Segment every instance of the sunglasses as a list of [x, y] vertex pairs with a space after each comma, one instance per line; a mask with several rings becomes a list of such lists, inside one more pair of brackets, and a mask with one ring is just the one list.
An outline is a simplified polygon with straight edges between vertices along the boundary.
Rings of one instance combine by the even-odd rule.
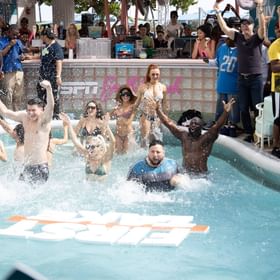
[[129, 96], [130, 98], [131, 94], [132, 93], [125, 91], [127, 92], [121, 92], [120, 95], [121, 97], [125, 96]]
[[87, 111], [88, 109], [95, 110], [96, 108], [96, 106], [87, 106]]
[[99, 145], [96, 145], [88, 144], [84, 147], [88, 150], [92, 149], [90, 150], [92, 150], [96, 148], [97, 147], [99, 147]]

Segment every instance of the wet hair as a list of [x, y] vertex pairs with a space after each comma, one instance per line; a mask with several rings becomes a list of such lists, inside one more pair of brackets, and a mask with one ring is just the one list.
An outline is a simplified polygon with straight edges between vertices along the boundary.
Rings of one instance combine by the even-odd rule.
[[38, 105], [38, 107], [40, 107], [44, 108], [45, 106], [45, 102], [39, 98], [37, 97], [33, 98], [28, 100], [27, 105]]
[[155, 69], [159, 69], [159, 66], [155, 64], [150, 64], [148, 67], [145, 78], [145, 83], [146, 83], [150, 82], [151, 78], [150, 80], [150, 74], [151, 70]]
[[91, 100], [87, 102], [85, 108], [83, 116], [85, 117], [89, 116], [88, 115], [87, 109], [90, 103], [94, 103], [96, 107], [96, 118], [103, 119], [104, 114], [102, 108], [101, 104], [97, 103], [95, 100]]
[[42, 36], [48, 36], [46, 37], [52, 40], [56, 39], [55, 38], [55, 35], [50, 28], [45, 28], [41, 33]]
[[14, 128], [13, 130], [15, 131], [20, 143], [20, 144], [24, 144], [24, 128], [22, 124], [17, 124]]
[[164, 143], [160, 140], [154, 140], [150, 142], [149, 147], [150, 148], [153, 146], [158, 145], [162, 145], [160, 146], [164, 147]]

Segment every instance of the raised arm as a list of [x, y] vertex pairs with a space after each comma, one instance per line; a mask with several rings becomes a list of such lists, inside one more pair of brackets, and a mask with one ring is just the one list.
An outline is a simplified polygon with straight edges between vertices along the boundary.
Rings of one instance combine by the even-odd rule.
[[0, 115], [4, 115], [3, 116], [13, 120], [17, 122], [22, 122], [24, 117], [25, 115], [26, 117], [26, 112], [24, 111], [18, 111], [14, 112], [14, 111], [8, 109], [2, 101], [0, 99]]
[[136, 101], [134, 105], [134, 110], [138, 110], [137, 109], [139, 106], [142, 100], [143, 95], [144, 93], [144, 89], [145, 85], [143, 84], [141, 85], [140, 85], [137, 91], [137, 97]]
[[44, 123], [48, 123], [51, 122], [53, 116], [54, 104], [54, 99], [50, 82], [46, 80], [45, 80], [40, 83], [41, 87], [45, 88], [47, 93], [47, 102], [43, 115], [43, 121]]
[[72, 125], [69, 117], [64, 113], [60, 113], [60, 117], [62, 121], [66, 123], [69, 128], [70, 135], [73, 143], [75, 147], [76, 147], [79, 152], [85, 156], [86, 156], [87, 152], [87, 151], [83, 145], [80, 142], [77, 137]]
[[68, 126], [66, 122], [63, 122], [63, 126], [64, 130], [63, 128], [64, 131], [63, 138], [52, 138], [51, 140], [53, 144], [58, 145], [62, 145], [67, 143], [68, 141]]
[[263, 0], [255, 0], [256, 4], [256, 11], [258, 19], [259, 25], [257, 33], [259, 38], [262, 39], [264, 39], [265, 35], [265, 18], [263, 8]]
[[0, 119], [0, 124], [5, 131], [13, 138], [13, 129], [4, 119]]
[[219, 3], [215, 2], [213, 8], [216, 12], [217, 14], [217, 18], [219, 25], [221, 29], [230, 39], [234, 40], [234, 38], [236, 30], [233, 28], [229, 28], [226, 23], [222, 16], [221, 11], [219, 7]]
[[215, 125], [214, 125], [207, 131], [216, 130], [214, 131], [219, 131], [221, 127], [225, 124], [228, 118], [229, 113], [232, 107], [235, 102], [236, 101], [232, 98], [228, 103], [225, 103], [225, 101], [223, 101], [224, 107], [224, 111], [222, 115], [220, 116]]
[[109, 161], [112, 159], [115, 149], [115, 141], [116, 143], [114, 135], [111, 130], [109, 126], [109, 124], [106, 131], [106, 134], [108, 138], [106, 141], [107, 142], [109, 142], [108, 148], [105, 155], [105, 159], [104, 162]]
[[170, 130], [173, 135], [179, 139], [181, 139], [183, 131], [178, 128], [174, 122], [165, 115], [159, 107], [158, 105], [156, 110], [158, 115], [158, 116], [163, 124]]
[[0, 160], [5, 161], [7, 161], [7, 154], [3, 143], [0, 139]]

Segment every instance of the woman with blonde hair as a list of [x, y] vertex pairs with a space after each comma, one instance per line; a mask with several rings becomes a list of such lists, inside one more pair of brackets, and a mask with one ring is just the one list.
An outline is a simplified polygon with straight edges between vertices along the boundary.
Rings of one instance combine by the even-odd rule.
[[151, 104], [151, 100], [158, 102], [164, 112], [167, 113], [168, 106], [167, 105], [167, 89], [165, 85], [160, 82], [160, 70], [158, 65], [152, 64], [148, 66], [144, 83], [140, 85], [137, 91], [137, 99], [134, 107], [135, 111], [139, 106], [141, 113], [139, 123], [140, 123], [141, 139], [141, 146], [146, 147], [153, 140], [162, 140], [162, 134], [160, 128], [161, 123], [157, 115], [155, 108]]
[[134, 133], [133, 129], [132, 122], [134, 118], [134, 104], [137, 98], [131, 87], [127, 85], [122, 85], [119, 89], [116, 94], [116, 99], [117, 105], [110, 114], [111, 118], [116, 119], [116, 128], [115, 132], [116, 146], [116, 154], [123, 154], [127, 152], [129, 147], [131, 143], [135, 142]]
[[73, 50], [73, 54], [74, 58], [76, 56], [77, 42], [77, 41], [80, 37], [79, 33], [75, 24], [73, 23], [71, 23], [68, 27], [66, 33], [65, 45], [65, 49], [67, 50], [69, 57], [69, 50], [71, 49]]

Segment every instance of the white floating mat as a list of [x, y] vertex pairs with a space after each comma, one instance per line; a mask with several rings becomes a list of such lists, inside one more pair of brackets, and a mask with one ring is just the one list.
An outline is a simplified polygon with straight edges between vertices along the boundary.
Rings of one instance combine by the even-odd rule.
[[118, 240], [117, 244], [130, 245], [136, 245], [142, 240], [151, 232], [151, 228], [147, 227], [136, 227], [134, 228], [133, 228], [126, 234]]
[[175, 247], [179, 246], [184, 239], [189, 235], [190, 231], [189, 229], [174, 229], [168, 232], [153, 232], [146, 238], [140, 243], [141, 245], [158, 246], [162, 246]]
[[5, 229], [0, 229], [0, 235], [4, 236], [19, 237], [23, 237], [28, 238], [28, 237], [33, 235], [33, 231], [28, 231], [33, 228], [37, 223], [37, 221], [23, 220]]
[[114, 226], [109, 228], [105, 226], [95, 226], [93, 225], [88, 228], [91, 230], [86, 231], [78, 232], [75, 237], [75, 239], [81, 242], [91, 243], [102, 244], [113, 244], [117, 242], [122, 236], [128, 232], [130, 228], [129, 227], [119, 226]]

